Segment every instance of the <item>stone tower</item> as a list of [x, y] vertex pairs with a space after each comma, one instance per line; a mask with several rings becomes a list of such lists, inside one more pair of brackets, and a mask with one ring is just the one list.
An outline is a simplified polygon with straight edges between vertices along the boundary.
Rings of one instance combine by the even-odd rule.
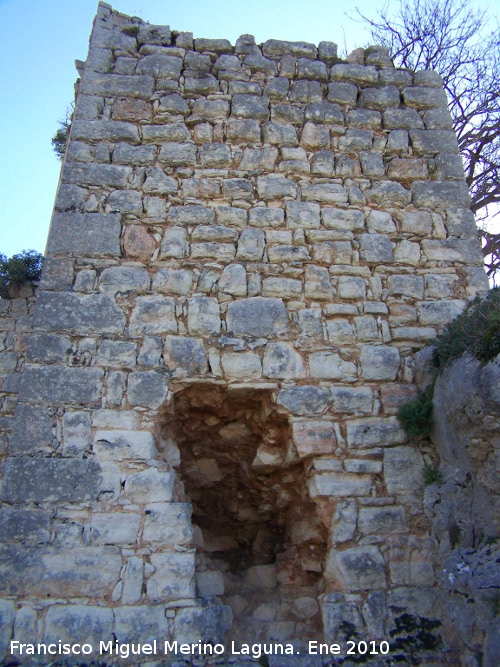
[[354, 52], [347, 62], [338, 60], [336, 44], [269, 41], [259, 46], [246, 34], [233, 46], [225, 39], [201, 39], [119, 14], [100, 2], [86, 62], [80, 65], [74, 117], [58, 190], [31, 336], [2, 392], [10, 407], [19, 392], [9, 443], [3, 451], [0, 517], [1, 658], [9, 653], [8, 640], [89, 642], [97, 649], [99, 642], [198, 641], [272, 642], [343, 641], [349, 637], [382, 641], [403, 613], [435, 620], [433, 546], [422, 510], [422, 467], [429, 454], [407, 439], [395, 415], [399, 405], [415, 396], [415, 354], [487, 284], [462, 166], [440, 77], [434, 72], [397, 70], [381, 46]]

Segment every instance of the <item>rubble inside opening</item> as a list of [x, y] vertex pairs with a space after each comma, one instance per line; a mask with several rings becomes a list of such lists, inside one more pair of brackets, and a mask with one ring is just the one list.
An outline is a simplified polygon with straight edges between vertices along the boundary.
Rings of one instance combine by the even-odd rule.
[[208, 383], [191, 385], [175, 393], [164, 423], [164, 436], [175, 442], [180, 452], [179, 474], [184, 486], [185, 500], [192, 504], [197, 552], [198, 596], [219, 596], [233, 611], [232, 639], [242, 640], [252, 635], [255, 640], [286, 639], [288, 634], [305, 637], [321, 636], [321, 621], [317, 599], [322, 590], [322, 574], [327, 542], [327, 529], [321, 521], [316, 504], [308, 496], [304, 464], [298, 458], [292, 443], [289, 417], [274, 404], [271, 390], [254, 388], [233, 388]]

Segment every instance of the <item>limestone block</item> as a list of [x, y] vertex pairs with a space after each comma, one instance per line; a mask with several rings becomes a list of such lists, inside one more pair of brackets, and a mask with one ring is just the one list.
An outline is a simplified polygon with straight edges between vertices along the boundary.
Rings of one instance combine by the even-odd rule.
[[323, 102], [321, 103], [312, 103], [307, 105], [305, 111], [305, 120], [317, 123], [343, 127], [344, 123], [344, 117], [338, 105], [327, 102]]
[[190, 377], [205, 374], [208, 370], [206, 353], [204, 345], [201, 339], [176, 336], [166, 336], [164, 344], [164, 359], [165, 367], [176, 377]]
[[208, 179], [192, 178], [182, 180], [182, 197], [185, 199], [215, 199], [220, 197], [220, 183], [213, 179]]
[[382, 337], [379, 328], [376, 318], [370, 315], [359, 316], [354, 318], [354, 322], [356, 330], [356, 334], [358, 342], [374, 342]]
[[400, 99], [399, 89], [394, 85], [388, 85], [383, 87], [373, 88], [363, 88], [360, 95], [359, 102], [359, 106], [380, 111], [384, 111], [389, 107], [399, 107]]
[[263, 372], [266, 377], [272, 378], [291, 379], [305, 377], [305, 370], [302, 358], [290, 343], [280, 342], [270, 343], [266, 346], [263, 363]]
[[189, 250], [187, 238], [187, 231], [183, 228], [174, 226], [167, 229], [164, 234], [161, 244], [160, 255], [161, 258], [182, 258], [187, 257]]
[[209, 642], [213, 644], [225, 642], [226, 634], [230, 629], [232, 622], [232, 616], [231, 607], [224, 605], [218, 604], [201, 607], [192, 607], [179, 610], [175, 618], [174, 633], [175, 639], [180, 643], [190, 643], [200, 641], [205, 642]]
[[305, 201], [314, 201], [327, 204], [338, 203], [347, 203], [347, 194], [344, 188], [340, 185], [333, 183], [322, 183], [314, 185], [300, 187], [302, 196]]
[[108, 209], [114, 212], [138, 216], [142, 215], [143, 209], [143, 205], [141, 193], [134, 191], [114, 190], [116, 191], [111, 192], [107, 199]]
[[358, 518], [358, 528], [362, 534], [382, 534], [403, 533], [408, 531], [404, 509], [400, 506], [388, 506], [386, 507], [363, 507], [359, 509]]
[[355, 414], [368, 415], [372, 414], [373, 408], [373, 391], [368, 387], [349, 387], [337, 386], [330, 389], [333, 402], [332, 410], [340, 414]]
[[97, 648], [100, 641], [107, 641], [111, 639], [113, 623], [113, 612], [110, 608], [82, 605], [57, 605], [50, 606], [45, 621], [45, 631], [43, 639], [44, 643], [51, 643], [66, 642], [72, 645], [76, 643], [88, 643]]
[[344, 299], [366, 299], [366, 281], [362, 278], [354, 276], [339, 276], [337, 288], [338, 296]]
[[136, 360], [136, 347], [135, 343], [129, 343], [122, 341], [118, 341], [104, 340], [99, 347], [99, 365], [107, 367], [116, 368], [127, 367], [131, 368], [135, 366]]
[[165, 609], [161, 606], [125, 606], [117, 607], [113, 610], [114, 616], [114, 634], [117, 641], [121, 644], [125, 644], [138, 643], [142, 644], [151, 643], [156, 639], [162, 638], [169, 638], [168, 622], [165, 615]]
[[362, 231], [364, 228], [364, 217], [363, 212], [355, 209], [346, 210], [326, 207], [324, 207], [321, 212], [323, 224], [325, 228], [335, 230], [358, 231]]
[[154, 291], [166, 294], [172, 294], [187, 295], [191, 293], [193, 288], [193, 272], [189, 269], [173, 269], [168, 268], [161, 269], [154, 275], [152, 285]]
[[183, 167], [194, 166], [196, 162], [196, 149], [194, 145], [188, 144], [175, 143], [166, 143], [162, 145], [158, 159], [161, 164], [170, 167]]
[[[323, 127], [322, 125], [318, 125], [310, 121], [307, 121], [304, 126], [301, 136], [301, 145], [308, 150], [325, 149], [330, 148], [330, 135], [328, 127]], [[307, 99], [303, 101], [318, 101], [315, 99], [311, 100]]]
[[410, 108], [406, 109], [389, 108], [383, 112], [383, 125], [385, 129], [391, 130], [395, 130], [399, 129], [403, 130], [424, 129], [424, 124], [421, 117], [415, 109]]
[[310, 376], [319, 379], [343, 380], [347, 382], [355, 382], [357, 379], [357, 373], [356, 364], [352, 362], [343, 360], [338, 354], [326, 351], [324, 352], [314, 352], [309, 355], [309, 360]]
[[313, 498], [324, 496], [339, 497], [339, 498], [353, 496], [369, 496], [373, 487], [373, 483], [370, 475], [365, 475], [330, 472], [317, 473], [310, 477], [307, 483], [310, 496]]
[[389, 562], [391, 579], [394, 584], [402, 586], [432, 586], [434, 583], [434, 573], [432, 565], [432, 554], [433, 546], [429, 538], [420, 539], [416, 536], [399, 536], [391, 538], [389, 542]]
[[[148, 120], [152, 120], [152, 111], [151, 104], [147, 101], [127, 98], [115, 100], [113, 108], [112, 118], [118, 120], [126, 120], [131, 121]], [[97, 108], [95, 108], [95, 100], [100, 99], [93, 96], [81, 96], [85, 98], [85, 115], [80, 117], [97, 118], [102, 112], [102, 100]], [[79, 101], [80, 110], [82, 107], [82, 97]]]
[[[219, 82], [215, 77], [209, 74], [205, 74], [204, 76], [196, 77], [185, 77], [185, 91], [188, 93], [200, 95], [208, 95], [216, 93], [219, 91]], [[198, 105], [198, 110], [202, 109], [203, 117], [205, 118], [210, 114], [209, 107]], [[226, 110], [226, 105], [216, 107], [211, 107], [212, 113], [217, 109], [222, 109]]]
[[226, 352], [221, 355], [221, 362], [225, 377], [229, 380], [234, 381], [261, 377], [262, 371], [261, 361], [258, 354], [251, 352], [245, 352], [241, 353], [235, 352]]
[[85, 94], [118, 97], [130, 97], [148, 100], [152, 95], [154, 88], [154, 80], [152, 76], [146, 75], [121, 75], [105, 73], [97, 73], [86, 71], [81, 84], [81, 92]]
[[426, 302], [421, 302], [417, 304], [418, 319], [420, 324], [425, 326], [432, 325], [443, 326], [460, 315], [467, 306], [467, 301], [456, 299], [454, 300], [446, 300]]
[[347, 440], [349, 448], [354, 449], [359, 449], [375, 447], [386, 447], [403, 443], [406, 441], [406, 435], [399, 422], [396, 417], [381, 418], [377, 416], [363, 419], [349, 421], [347, 424]]
[[229, 105], [227, 101], [223, 100], [205, 100], [197, 99], [193, 106], [193, 115], [198, 116], [202, 119], [210, 121], [219, 120], [223, 120], [227, 118], [229, 114]]
[[245, 267], [240, 264], [231, 264], [225, 267], [219, 279], [219, 291], [236, 296], [247, 296], [247, 275]]
[[137, 542], [138, 532], [141, 519], [140, 514], [129, 512], [100, 512], [98, 513], [93, 513], [90, 526], [90, 539], [92, 544], [134, 544]]
[[441, 107], [443, 108], [427, 109], [422, 112], [422, 116], [426, 129], [452, 129], [453, 123], [450, 112], [447, 107]]
[[86, 335], [96, 332], [102, 333], [122, 333], [125, 322], [125, 316], [121, 309], [117, 307], [115, 301], [110, 296], [97, 294], [85, 295], [66, 292], [41, 292], [38, 298], [33, 322], [34, 326], [47, 330], [68, 330], [74, 333]]
[[134, 144], [138, 144], [140, 140], [138, 130], [136, 124], [115, 120], [108, 121], [104, 120], [83, 120], [75, 119], [72, 124], [72, 140], [80, 140], [94, 142], [104, 141], [115, 142], [128, 142]]
[[191, 523], [191, 514], [192, 508], [189, 503], [164, 503], [158, 502], [147, 505], [145, 512], [146, 516], [144, 525], [143, 538], [144, 542], [159, 542], [167, 546], [188, 545], [191, 543], [193, 536], [193, 529]]
[[425, 286], [425, 298], [432, 299], [449, 298], [453, 296], [455, 283], [458, 279], [457, 274], [428, 274], [424, 276]]
[[[381, 124], [381, 116], [380, 112], [366, 109], [353, 109], [348, 112], [347, 117], [347, 122], [351, 128], [359, 128], [367, 130], [380, 130]], [[364, 135], [358, 135], [358, 139], [362, 137]]]
[[401, 275], [396, 274], [388, 277], [387, 284], [390, 296], [405, 296], [417, 299], [422, 299], [424, 292], [424, 280], [423, 276], [417, 276], [405, 274]]
[[273, 146], [269, 147], [259, 148], [245, 148], [242, 159], [238, 168], [242, 171], [273, 172], [278, 156], [278, 150]]
[[222, 182], [222, 193], [224, 197], [233, 200], [239, 200], [252, 201], [254, 197], [253, 188], [251, 181], [245, 178], [235, 178], [231, 179], [224, 179]]
[[328, 90], [327, 99], [331, 102], [344, 106], [355, 106], [356, 104], [358, 92], [357, 86], [352, 83], [344, 82], [336, 82], [328, 84]]
[[89, 460], [46, 458], [11, 458], [5, 462], [4, 474], [1, 492], [1, 500], [11, 503], [67, 501], [76, 502], [96, 498], [98, 493], [100, 481], [100, 469], [98, 464]]
[[231, 162], [231, 153], [229, 147], [221, 143], [206, 143], [198, 149], [201, 164], [203, 167], [210, 168], [222, 168], [230, 166]]
[[[77, 162], [66, 162], [62, 170], [62, 182], [80, 186], [92, 185], [90, 186], [125, 188], [132, 177], [132, 168], [129, 166], [123, 166], [107, 164], [89, 164]], [[98, 246], [92, 236], [92, 231], [86, 231], [86, 243], [95, 251]], [[62, 248], [64, 244], [62, 237], [64, 232], [61, 229], [61, 238], [56, 237], [57, 246], [51, 247], [51, 252], [56, 252], [55, 247]], [[92, 219], [88, 220], [83, 219], [85, 223], [89, 228], [91, 224], [96, 225], [100, 222], [93, 216], [101, 216], [101, 214], [92, 214]], [[66, 225], [72, 219], [75, 224], [76, 218], [72, 217], [66, 220]], [[113, 250], [112, 253], [108, 250], [106, 254], [113, 254], [117, 255], [120, 253]], [[66, 250], [62, 249], [57, 252], [71, 252], [71, 247]], [[73, 213], [72, 216], [85, 215], [81, 214]], [[84, 243], [85, 235], [80, 242]], [[71, 239], [72, 243], [78, 239]], [[74, 231], [79, 227], [74, 227]]]
[[294, 443], [300, 458], [304, 458], [309, 456], [333, 453], [337, 443], [332, 422], [324, 420], [318, 421], [308, 420], [292, 421], [292, 435]]
[[[387, 181], [379, 181], [372, 184], [371, 188], [365, 191], [368, 203], [372, 203], [378, 205], [388, 207], [405, 207], [410, 203], [411, 197], [411, 193], [398, 183]], [[418, 206], [415, 201], [415, 205]]]
[[394, 260], [393, 256], [392, 245], [388, 237], [383, 234], [362, 234], [360, 237], [360, 250], [361, 258], [370, 264], [383, 263], [392, 263]]
[[378, 83], [378, 70], [373, 66], [368, 66], [351, 63], [346, 64], [336, 64], [331, 68], [330, 77], [331, 81], [346, 81], [363, 86]]
[[279, 175], [270, 175], [272, 176], [258, 177], [257, 182], [257, 188], [259, 196], [263, 201], [279, 199], [287, 197], [295, 198], [297, 194], [297, 185], [292, 181]]
[[261, 261], [265, 247], [265, 237], [263, 232], [257, 229], [244, 229], [240, 236], [237, 248], [236, 259], [251, 261]]
[[243, 299], [229, 304], [226, 317], [228, 333], [236, 335], [244, 335], [260, 337], [265, 337], [284, 333], [288, 328], [288, 320], [286, 310], [282, 300], [278, 299], [258, 297], [252, 297], [247, 299]]
[[94, 450], [98, 458], [102, 460], [142, 460], [146, 461], [155, 458], [156, 451], [153, 434], [145, 431], [113, 430], [100, 430], [96, 432], [94, 443]]
[[122, 578], [123, 584], [121, 599], [122, 605], [136, 604], [140, 601], [142, 596], [143, 574], [143, 562], [142, 558], [133, 556], [128, 558], [124, 573]]
[[408, 241], [404, 239], [398, 243], [395, 250], [394, 255], [395, 262], [401, 264], [405, 264], [413, 266], [419, 266], [421, 256], [419, 244]]
[[312, 265], [307, 265], [305, 269], [305, 293], [309, 298], [332, 301], [333, 296], [333, 289], [330, 280], [328, 271], [326, 268]]
[[[263, 280], [263, 286], [262, 293], [264, 297], [300, 298], [302, 291], [302, 285], [301, 281], [289, 278], [271, 277]], [[278, 252], [269, 252], [271, 261], [277, 261], [279, 257]], [[278, 246], [272, 249], [274, 251], [278, 251], [284, 246]]]
[[407, 446], [387, 448], [384, 452], [384, 476], [388, 492], [397, 495], [407, 495], [411, 496], [421, 490], [423, 482], [422, 473], [424, 462], [421, 454], [419, 450], [415, 448]]
[[150, 603], [155, 603], [182, 598], [193, 598], [195, 595], [194, 576], [194, 569], [195, 565], [194, 558], [194, 552], [179, 553], [171, 552], [151, 554], [150, 559], [155, 571], [147, 581], [147, 597]]
[[[14, 626], [14, 638], [23, 643], [31, 643], [36, 635], [37, 613], [30, 605], [22, 605], [17, 611]], [[2, 658], [1, 651], [0, 653], [0, 661]], [[2, 627], [2, 621], [0, 621], [0, 627]]]
[[287, 124], [302, 125], [304, 122], [304, 111], [297, 106], [293, 105], [277, 104], [273, 104], [271, 107], [271, 116], [272, 120], [281, 123]]
[[217, 218], [217, 223], [221, 226], [233, 226], [244, 229], [247, 225], [247, 212], [245, 209], [228, 206], [219, 206], [215, 207]]
[[191, 255], [192, 259], [210, 259], [228, 262], [234, 259], [237, 250], [233, 244], [228, 244], [212, 242], [203, 242], [201, 243], [192, 243], [191, 248]]
[[73, 253], [94, 256], [110, 255], [116, 257], [120, 255], [120, 215], [115, 213], [106, 214], [96, 213], [55, 212], [48, 241], [47, 252], [51, 254], [66, 254]]
[[141, 503], [139, 504], [162, 502], [170, 502], [172, 499], [175, 476], [174, 471], [160, 472], [156, 467], [150, 467], [143, 471], [128, 475], [125, 481], [124, 494], [134, 503]]
[[189, 300], [188, 317], [188, 328], [190, 333], [205, 336], [210, 336], [217, 335], [220, 331], [221, 326], [219, 305], [217, 299], [206, 297], [194, 297]]
[[338, 581], [349, 591], [373, 590], [386, 588], [385, 561], [379, 550], [376, 546], [359, 546], [339, 551], [331, 549], [327, 558], [325, 576]]
[[147, 170], [146, 175], [147, 173], [146, 179], [143, 185], [143, 191], [147, 194], [155, 194], [159, 195], [164, 194], [176, 194], [178, 187], [177, 181], [173, 178], [165, 174], [162, 169], [156, 167]]
[[130, 318], [129, 332], [131, 337], [138, 337], [144, 334], [156, 334], [177, 333], [177, 325], [175, 317], [175, 303], [173, 298], [156, 295], [138, 296]]
[[259, 121], [248, 119], [229, 119], [226, 125], [226, 138], [228, 143], [242, 145], [260, 143], [261, 141], [261, 133]]
[[86, 412], [79, 412], [65, 412], [63, 419], [63, 451], [65, 456], [82, 456], [86, 451], [90, 449], [91, 443], [91, 431], [90, 414]]
[[237, 94], [232, 97], [232, 115], [235, 116], [245, 118], [250, 118], [256, 120], [267, 120], [269, 117], [269, 106], [270, 100], [266, 97], [258, 97], [254, 95]]
[[435, 181], [436, 182], [415, 181], [411, 186], [413, 202], [416, 207], [428, 207], [437, 210], [441, 210], [455, 206], [461, 206], [467, 210], [470, 206], [470, 197], [467, 186], [465, 182]]
[[[120, 410], [103, 409], [101, 410], [94, 410], [92, 414], [92, 426], [103, 428], [134, 429], [137, 425], [137, 415], [134, 411]], [[87, 427], [89, 424], [81, 418], [88, 413], [66, 413], [70, 417], [67, 429], [73, 428], [75, 435], [80, 434], [87, 433]]]
[[318, 203], [296, 202], [286, 202], [286, 211], [287, 227], [293, 229], [301, 229], [320, 228], [320, 207]]
[[431, 214], [425, 211], [412, 211], [402, 213], [401, 218], [401, 231], [410, 233], [421, 236], [431, 236], [433, 225]]
[[354, 344], [356, 341], [356, 335], [353, 327], [349, 321], [341, 318], [336, 318], [333, 320], [327, 321], [326, 325], [328, 336], [328, 340], [337, 345], [350, 344]]
[[[310, 260], [309, 251], [304, 246], [292, 245], [278, 245], [268, 247], [267, 253], [269, 261], [276, 263], [289, 262], [300, 262]], [[299, 296], [302, 290], [302, 283], [296, 280], [283, 278], [270, 278], [266, 281], [268, 296]], [[280, 293], [280, 288], [283, 288], [283, 293]]]
[[326, 641], [335, 643], [348, 641], [351, 636], [350, 632], [356, 632], [356, 636], [363, 636], [364, 628], [360, 614], [355, 602], [349, 601], [345, 601], [344, 596], [339, 594], [331, 594], [325, 596], [322, 606], [322, 614], [325, 637]]
[[337, 503], [335, 513], [332, 519], [331, 529], [333, 541], [341, 543], [351, 540], [354, 536], [357, 520], [357, 507], [355, 501], [343, 501]]
[[52, 421], [47, 408], [36, 407], [22, 403], [19, 403], [16, 408], [9, 445], [11, 452], [16, 454], [41, 451], [50, 451], [52, 448]]
[[158, 144], [162, 145], [166, 142], [175, 142], [175, 147], [170, 149], [165, 149], [164, 154], [169, 161], [176, 154], [179, 158], [182, 154], [187, 158], [192, 159], [195, 154], [194, 146], [188, 146], [183, 154], [179, 147], [181, 143], [190, 141], [190, 135], [189, 131], [184, 123], [171, 123], [164, 125], [143, 125], [142, 129], [143, 143], [148, 144]]
[[447, 100], [445, 90], [431, 87], [422, 87], [411, 87], [405, 88], [402, 92], [403, 99], [406, 106], [420, 110], [430, 109], [442, 107], [447, 107]]
[[131, 373], [128, 379], [128, 398], [131, 405], [135, 405], [157, 409], [163, 402], [167, 393], [167, 386], [164, 376], [155, 371], [142, 371]]
[[311, 173], [319, 176], [332, 177], [334, 172], [334, 156], [332, 151], [324, 150], [315, 152], [311, 162]]
[[[293, 126], [279, 123], [272, 121], [267, 121], [262, 125], [263, 133], [263, 138], [264, 142], [272, 145], [276, 145], [280, 147], [291, 147], [298, 146], [298, 140], [296, 130]], [[286, 78], [285, 81], [289, 82]]]
[[451, 208], [446, 210], [446, 227], [450, 235], [460, 238], [465, 237], [473, 237], [477, 232], [474, 215], [470, 210], [462, 209], [453, 209]]
[[312, 385], [295, 386], [290, 389], [284, 389], [279, 392], [277, 402], [294, 414], [301, 415], [310, 415], [323, 413], [326, 409], [330, 400], [329, 392]]
[[4, 505], [0, 510], [0, 542], [23, 541], [38, 543], [45, 543], [50, 541], [50, 514], [43, 510], [21, 509], [17, 509]]
[[322, 102], [322, 92], [321, 85], [318, 81], [300, 80], [293, 83], [289, 95], [290, 102], [295, 103], [318, 103]]
[[138, 62], [136, 70], [138, 75], [152, 75], [156, 78], [178, 79], [180, 75], [182, 67], [182, 58], [170, 56], [160, 53], [143, 56]]
[[277, 227], [281, 226], [284, 220], [284, 213], [283, 209], [275, 209], [266, 207], [250, 208], [249, 215], [249, 224], [256, 227]]
[[189, 107], [186, 101], [177, 93], [174, 93], [167, 95], [160, 98], [160, 104], [158, 108], [158, 113], [167, 113], [173, 115], [180, 115], [185, 116], [189, 115]]

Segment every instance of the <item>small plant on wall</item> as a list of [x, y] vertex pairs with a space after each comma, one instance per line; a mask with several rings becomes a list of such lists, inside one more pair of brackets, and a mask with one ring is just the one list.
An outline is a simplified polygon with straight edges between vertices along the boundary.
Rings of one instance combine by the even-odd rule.
[[6, 299], [11, 298], [10, 293], [10, 288], [28, 281], [32, 282], [40, 279], [43, 261], [43, 255], [35, 250], [23, 250], [22, 252], [9, 258], [0, 253], [0, 297]]

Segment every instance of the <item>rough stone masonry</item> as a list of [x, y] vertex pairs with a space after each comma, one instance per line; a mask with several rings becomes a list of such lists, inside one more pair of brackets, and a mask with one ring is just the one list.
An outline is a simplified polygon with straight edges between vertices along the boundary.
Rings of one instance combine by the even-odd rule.
[[[291, 642], [389, 639], [405, 615], [437, 628], [441, 615], [435, 592], [435, 545], [423, 513], [422, 470], [429, 453], [408, 440], [395, 417], [397, 406], [415, 395], [415, 354], [487, 284], [463, 170], [440, 76], [436, 72], [396, 70], [384, 48], [372, 47], [339, 61], [336, 45], [270, 40], [259, 46], [251, 35], [242, 35], [233, 47], [226, 39], [201, 39], [125, 16], [100, 2], [86, 62], [79, 63], [75, 110], [48, 240], [46, 262], [32, 320], [33, 296], [2, 302], [2, 429], [11, 437], [1, 441], [0, 540], [0, 662], [10, 659], [9, 640], [22, 642], [177, 641]], [[441, 633], [440, 658], [453, 664], [453, 629]]]

